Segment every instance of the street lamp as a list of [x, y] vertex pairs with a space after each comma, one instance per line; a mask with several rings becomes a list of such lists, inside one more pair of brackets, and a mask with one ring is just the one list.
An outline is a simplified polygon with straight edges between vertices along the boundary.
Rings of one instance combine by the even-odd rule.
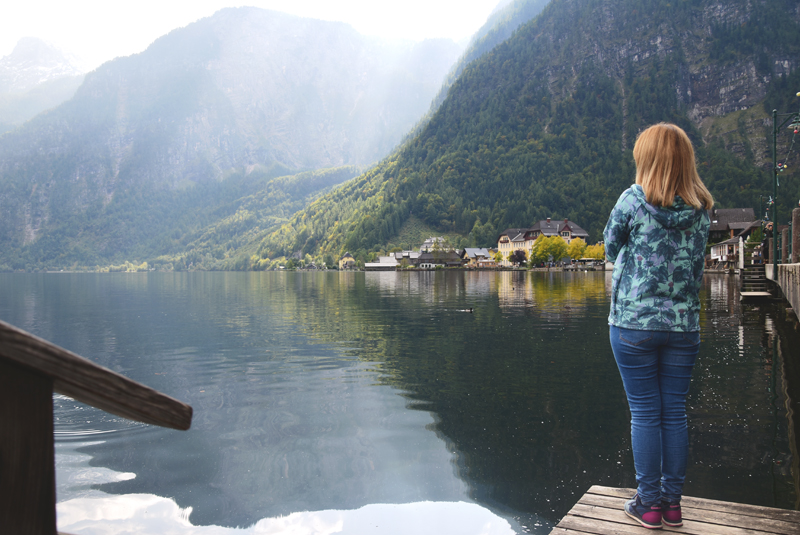
[[[772, 201], [777, 202], [778, 172], [786, 168], [785, 163], [779, 166], [777, 159], [777, 131], [791, 121], [796, 134], [800, 128], [800, 114], [793, 112], [779, 115], [786, 118], [779, 126], [778, 121], [779, 114], [775, 108], [772, 113], [773, 119], [773, 145], [772, 149], [773, 163], [773, 192]], [[773, 273], [773, 279], [778, 281], [777, 265], [778, 235], [777, 237], [778, 227], [777, 205], [773, 205], [772, 221], [773, 223], [773, 249], [772, 253]], [[800, 97], [800, 91], [795, 95]]]

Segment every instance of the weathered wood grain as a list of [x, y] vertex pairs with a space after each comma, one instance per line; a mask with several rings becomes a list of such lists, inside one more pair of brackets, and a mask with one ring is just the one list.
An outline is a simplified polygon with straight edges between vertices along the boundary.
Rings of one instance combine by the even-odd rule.
[[52, 384], [50, 378], [35, 373], [26, 368], [0, 360], [0, 533], [27, 535], [53, 534], [56, 530]]
[[[731, 513], [781, 519], [796, 523], [800, 522], [800, 511], [774, 508], [747, 504], [743, 504], [688, 496], [684, 496], [682, 500], [682, 506]], [[631, 498], [635, 492], [635, 489], [627, 488], [618, 488], [598, 486], [592, 486], [587, 493], [615, 496], [626, 500]]]
[[[682, 514], [684, 521], [695, 521], [710, 524], [737, 526], [745, 526], [749, 529], [754, 529], [773, 534], [790, 535], [798, 535], [799, 526], [784, 514], [783, 510], [757, 507], [761, 514], [757, 516], [752, 514], [754, 506], [741, 506], [737, 504], [727, 504], [728, 511], [720, 511], [698, 506], [698, 499], [688, 498], [682, 502]], [[611, 510], [622, 511], [624, 501], [629, 498], [619, 498], [587, 493], [579, 500], [579, 504], [591, 507], [604, 507]], [[748, 510], [751, 514], [746, 514], [739, 511], [739, 507]], [[774, 518], [773, 516], [781, 515], [783, 518]], [[791, 511], [785, 511], [790, 514], [797, 512]]]
[[190, 406], [96, 364], [86, 359], [8, 324], [0, 321], [0, 359], [25, 367], [39, 374], [51, 378], [54, 391], [114, 414], [137, 421], [182, 430], [187, 430], [191, 426], [192, 410]]
[[[683, 526], [678, 528], [663, 527], [665, 531], [674, 531], [691, 535], [796, 535], [800, 534], [800, 512], [766, 507], [733, 503], [685, 496], [682, 501]], [[557, 535], [578, 534], [601, 535], [630, 535], [641, 534], [646, 530], [625, 514], [623, 508], [624, 502], [633, 496], [635, 489], [593, 486], [579, 500], [551, 533]]]

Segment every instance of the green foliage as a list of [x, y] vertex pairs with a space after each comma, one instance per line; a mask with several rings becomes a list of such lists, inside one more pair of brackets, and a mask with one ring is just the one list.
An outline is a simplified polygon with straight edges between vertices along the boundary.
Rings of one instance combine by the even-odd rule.
[[597, 244], [593, 245], [588, 245], [584, 253], [584, 258], [590, 258], [600, 260], [605, 260], [605, 253], [604, 244]]
[[568, 247], [566, 241], [560, 236], [553, 236], [547, 237], [540, 235], [535, 241], [531, 252], [530, 263], [531, 267], [539, 264], [543, 262], [547, 262], [551, 261], [556, 262], [568, 256]]
[[[638, 132], [651, 123], [670, 120], [684, 128], [696, 145], [701, 174], [721, 207], [752, 206], [764, 182], [764, 173], [749, 161], [733, 156], [719, 144], [704, 145], [701, 134], [688, 117], [688, 109], [676, 92], [691, 65], [679, 36], [702, 20], [703, 1], [626, 0], [616, 3], [614, 17], [602, 17], [605, 27], [596, 21], [607, 3], [597, 0], [575, 3], [553, 2], [539, 16], [516, 31], [515, 35], [466, 67], [435, 114], [424, 127], [397, 152], [369, 172], [312, 205], [263, 241], [260, 249], [274, 255], [316, 250], [337, 253], [353, 249], [379, 250], [396, 241], [397, 231], [413, 216], [438, 233], [463, 236], [462, 243], [478, 246], [494, 246], [498, 229], [527, 226], [546, 217], [572, 219], [588, 231], [592, 241], [600, 238], [610, 210], [621, 192], [633, 181], [635, 169], [630, 152]], [[633, 39], [646, 43], [669, 30], [679, 45], [663, 52], [629, 61], [620, 72], [598, 54], [587, 54], [587, 43], [603, 43], [611, 48]], [[770, 54], [796, 49], [792, 41], [766, 50]], [[694, 63], [708, 58], [707, 52], [690, 50]], [[787, 10], [784, 0], [766, 0], [774, 9]], [[654, 25], [654, 21], [668, 21], [665, 27]]]
[[118, 195], [105, 207], [99, 206], [89, 213], [63, 210], [58, 218], [60, 223], [48, 229], [32, 244], [17, 248], [0, 248], [0, 259], [16, 269], [57, 269], [76, 266], [113, 266], [132, 262], [138, 264], [144, 259], [158, 269], [207, 269], [265, 269], [264, 262], [251, 263], [250, 256], [263, 236], [322, 193], [355, 175], [358, 171], [351, 166], [276, 177], [273, 170], [256, 170], [249, 174], [237, 171], [221, 181], [201, 182], [185, 189], [173, 190], [126, 190]]
[[519, 266], [525, 264], [527, 260], [527, 252], [521, 249], [517, 249], [509, 254], [508, 261], [513, 265]]
[[571, 241], [568, 245], [567, 250], [567, 254], [570, 258], [574, 259], [578, 259], [583, 258], [587, 248], [586, 242], [581, 238], [576, 238]]

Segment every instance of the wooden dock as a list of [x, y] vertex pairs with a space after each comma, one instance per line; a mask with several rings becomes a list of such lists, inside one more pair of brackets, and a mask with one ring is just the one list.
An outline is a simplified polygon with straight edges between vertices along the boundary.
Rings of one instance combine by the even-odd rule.
[[[682, 501], [683, 526], [676, 528], [664, 527], [662, 531], [671, 531], [696, 535], [800, 535], [800, 512], [796, 511], [748, 505], [685, 496]], [[592, 486], [587, 492], [552, 531], [550, 535], [641, 535], [653, 531], [644, 528], [624, 513], [623, 504], [633, 496], [635, 489]]]

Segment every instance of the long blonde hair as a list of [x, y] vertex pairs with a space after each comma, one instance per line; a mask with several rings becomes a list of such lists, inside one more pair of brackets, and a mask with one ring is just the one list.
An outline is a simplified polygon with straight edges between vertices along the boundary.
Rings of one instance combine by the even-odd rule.
[[642, 186], [648, 203], [657, 206], [672, 206], [675, 195], [679, 195], [685, 203], [697, 209], [712, 209], [714, 202], [712, 196], [701, 180], [697, 172], [693, 147], [686, 133], [679, 127], [673, 124], [661, 123], [649, 127], [638, 136], [633, 152], [637, 168], [636, 183]]

